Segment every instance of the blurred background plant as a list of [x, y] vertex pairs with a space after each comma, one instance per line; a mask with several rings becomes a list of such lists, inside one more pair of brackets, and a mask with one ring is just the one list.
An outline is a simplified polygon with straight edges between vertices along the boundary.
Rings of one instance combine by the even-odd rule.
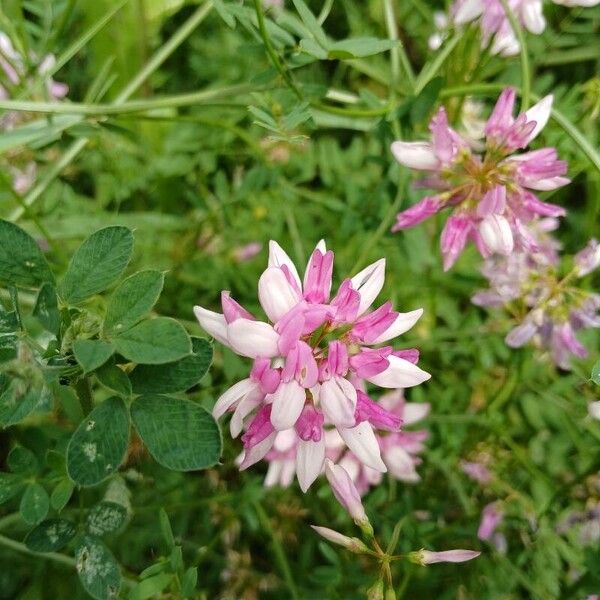
[[[34, 238], [57, 278], [66, 272], [71, 254], [93, 231], [113, 225], [135, 229], [136, 249], [128, 269], [167, 273], [155, 312], [178, 319], [192, 336], [203, 335], [192, 315], [193, 304], [218, 308], [220, 289], [227, 289], [251, 311], [258, 311], [255, 284], [265, 264], [268, 239], [277, 239], [300, 265], [322, 236], [336, 252], [336, 273], [349, 276], [382, 255], [388, 259], [384, 294], [402, 312], [424, 307], [425, 314], [404, 341], [421, 349], [421, 366], [434, 376], [428, 383], [405, 392], [408, 401], [430, 403], [430, 414], [416, 426], [429, 432], [415, 484], [387, 477], [362, 500], [384, 544], [401, 521], [397, 552], [467, 547], [482, 550], [480, 558], [461, 566], [402, 564], [395, 576], [398, 598], [583, 598], [599, 590], [600, 425], [591, 407], [599, 391], [598, 330], [585, 330], [580, 338], [590, 355], [563, 372], [530, 347], [511, 349], [503, 342], [512, 318], [472, 306], [470, 297], [485, 284], [477, 251], [469, 247], [449, 274], [443, 274], [438, 247], [442, 221], [437, 218], [396, 236], [388, 233], [397, 212], [422, 198], [407, 169], [395, 163], [388, 147], [394, 139], [423, 140], [432, 114], [443, 103], [455, 128], [477, 127], [507, 84], [535, 98], [554, 93], [554, 115], [540, 137], [544, 145], [556, 146], [573, 183], [543, 197], [569, 211], [556, 234], [567, 254], [575, 254], [592, 236], [600, 236], [599, 88], [598, 83], [600, 9], [544, 5], [547, 26], [540, 35], [526, 35], [520, 56], [508, 60], [482, 48], [476, 23], [457, 31], [449, 26], [436, 50], [429, 49], [428, 38], [436, 32], [433, 12], [444, 8], [429, 0], [389, 0], [264, 3], [221, 0], [99, 0], [91, 4], [68, 0], [4, 0], [0, 9], [2, 53], [0, 216], [26, 230]], [[219, 467], [185, 475], [157, 463], [136, 435], [129, 437], [122, 469], [94, 487], [77, 487], [64, 468], [68, 442], [88, 411], [72, 388], [56, 383], [29, 413], [4, 424], [0, 436], [0, 598], [83, 597], [75, 566], [85, 556], [109, 549], [120, 572], [122, 597], [273, 598], [362, 598], [375, 576], [357, 556], [335, 551], [308, 528], [316, 522], [353, 536], [351, 522], [321, 481], [305, 496], [296, 487], [264, 489], [265, 467], [239, 473], [234, 463], [240, 443], [227, 440]], [[34, 317], [36, 285], [2, 276], [1, 373], [14, 379], [15, 369], [26, 382], [53, 340]], [[187, 389], [185, 398], [209, 409], [223, 390], [246, 375], [246, 362], [218, 345], [210, 373]], [[31, 529], [47, 515], [74, 523], [80, 533], [64, 550], [32, 554]], [[93, 317], [73, 338], [95, 337], [107, 310], [103, 295], [83, 306]], [[112, 512], [108, 529], [93, 529], [96, 507]], [[95, 403], [108, 395], [96, 374], [88, 377]], [[95, 597], [110, 597], [110, 589], [85, 587]], [[591, 291], [598, 282], [597, 271], [582, 282]], [[13, 354], [17, 329], [20, 347], [34, 349]], [[19, 479], [19, 493], [9, 494], [10, 481]], [[2, 392], [0, 415], [11, 397]], [[59, 350], [73, 360], [70, 344]]]

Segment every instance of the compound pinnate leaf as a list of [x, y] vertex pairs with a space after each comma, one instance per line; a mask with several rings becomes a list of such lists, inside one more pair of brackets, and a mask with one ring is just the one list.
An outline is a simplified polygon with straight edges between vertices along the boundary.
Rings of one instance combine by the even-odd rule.
[[29, 288], [38, 288], [44, 283], [54, 283], [54, 277], [43, 254], [35, 240], [18, 226], [0, 219], [0, 283]]
[[204, 376], [208, 370], [212, 361], [213, 351], [212, 346], [207, 340], [200, 338], [193, 338], [193, 354], [185, 357], [178, 361], [156, 366], [139, 365], [130, 373], [130, 377], [133, 390], [135, 394], [154, 393], [171, 393], [185, 391], [197, 384]]
[[120, 277], [129, 262], [133, 248], [133, 235], [127, 227], [113, 226], [99, 230], [86, 239], [78, 249], [72, 258], [66, 274], [59, 287], [59, 293], [64, 300], [72, 304], [76, 304], [106, 289]]
[[182, 325], [173, 319], [164, 317], [144, 321], [125, 331], [112, 341], [117, 351], [130, 361], [143, 364], [159, 364], [171, 362], [190, 354], [192, 349], [190, 338]]
[[163, 273], [151, 270], [137, 272], [123, 281], [113, 293], [110, 299], [104, 324], [104, 331], [107, 336], [114, 335], [126, 330], [133, 326], [148, 314], [158, 299], [163, 288], [164, 278]]
[[70, 521], [63, 519], [49, 519], [40, 523], [39, 525], [29, 532], [24, 541], [25, 545], [31, 550], [37, 552], [51, 552], [59, 550], [75, 537], [77, 530], [75, 525]]
[[113, 353], [113, 348], [110, 343], [99, 340], [91, 340], [81, 339], [75, 341], [73, 345], [73, 352], [77, 361], [85, 373], [93, 371], [104, 364], [110, 357]]
[[92, 486], [99, 483], [112, 473], [117, 470], [123, 459], [127, 448], [129, 436], [129, 417], [125, 404], [120, 398], [112, 397], [105, 401], [91, 412], [81, 423], [70, 439], [67, 449], [67, 468], [68, 474], [72, 481], [82, 486]]
[[131, 405], [132, 419], [136, 429], [152, 455], [159, 464], [175, 471], [188, 471], [206, 468], [216, 464], [221, 454], [221, 436], [218, 426], [210, 413], [196, 403], [186, 400], [176, 399], [156, 394], [141, 396]]
[[27, 487], [21, 499], [20, 508], [20, 512], [23, 519], [26, 523], [34, 525], [40, 523], [46, 516], [50, 507], [49, 496], [43, 487], [37, 483], [30, 483]]
[[101, 536], [107, 533], [113, 532], [119, 529], [124, 523], [127, 517], [127, 511], [125, 507], [114, 502], [102, 501], [98, 505], [94, 506], [88, 515], [86, 524], [89, 533], [96, 536]]
[[121, 584], [121, 576], [118, 564], [109, 549], [98, 539], [91, 536], [84, 536], [75, 551], [76, 567], [80, 580], [87, 593], [97, 600], [114, 600], [118, 597]]

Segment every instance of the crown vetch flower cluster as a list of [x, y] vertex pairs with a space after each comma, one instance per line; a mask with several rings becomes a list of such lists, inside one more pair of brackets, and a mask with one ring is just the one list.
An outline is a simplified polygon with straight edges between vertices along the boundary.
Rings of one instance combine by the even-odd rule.
[[506, 336], [506, 343], [512, 347], [519, 347], [531, 341], [540, 348], [549, 351], [554, 362], [563, 369], [569, 369], [571, 354], [584, 359], [587, 355], [587, 351], [574, 334], [581, 329], [600, 326], [600, 294], [585, 291], [577, 284], [577, 280], [587, 275], [600, 266], [600, 244], [594, 238], [574, 258], [574, 267], [563, 279], [559, 275], [559, 263], [555, 248], [548, 248], [545, 253], [533, 254], [516, 253], [507, 257], [494, 257], [486, 261], [482, 270], [490, 285], [489, 289], [476, 293], [472, 299], [475, 304], [482, 306], [505, 306], [519, 322]]
[[513, 115], [516, 93], [514, 89], [508, 87], [501, 94], [485, 126], [485, 142], [483, 152], [474, 152], [472, 143], [449, 126], [445, 109], [441, 107], [430, 123], [431, 141], [394, 142], [391, 147], [395, 160], [408, 167], [429, 173], [420, 185], [439, 191], [434, 195], [428, 196], [398, 215], [393, 231], [410, 228], [445, 208], [450, 208], [452, 213], [446, 222], [440, 239], [445, 271], [451, 267], [463, 250], [468, 240], [472, 240], [484, 258], [495, 254], [510, 255], [515, 248], [531, 252], [539, 250], [535, 236], [528, 226], [536, 217], [560, 217], [566, 213], [562, 207], [540, 201], [535, 192], [556, 189], [570, 182], [565, 176], [567, 168], [566, 162], [558, 159], [556, 148], [545, 148], [514, 155], [517, 150], [526, 148], [544, 127], [550, 116], [552, 96], [546, 97], [515, 119]]
[[278, 244], [272, 241], [269, 246], [268, 266], [258, 281], [258, 298], [270, 322], [259, 321], [225, 292], [221, 296], [223, 314], [195, 306], [194, 311], [201, 325], [208, 333], [240, 355], [255, 359], [250, 376], [234, 385], [218, 399], [213, 410], [216, 419], [231, 411], [230, 431], [234, 438], [243, 432], [244, 454], [240, 468], [245, 469], [265, 457], [272, 448], [280, 431], [295, 443], [295, 469], [301, 489], [305, 492], [322, 470], [326, 451], [325, 431], [335, 428], [346, 445], [362, 463], [379, 472], [387, 471], [375, 432], [376, 428], [397, 431], [401, 424], [401, 419], [370, 398], [356, 382], [362, 380], [386, 388], [412, 387], [429, 379], [430, 375], [414, 364], [415, 352], [411, 350], [395, 350], [386, 343], [411, 328], [421, 316], [422, 308], [406, 313], [395, 312], [389, 301], [369, 313], [369, 308], [381, 290], [384, 282], [385, 261], [381, 259], [354, 276], [343, 281], [335, 296], [331, 297], [334, 254], [321, 241], [312, 253], [302, 281], [293, 262]]
[[[520, 45], [504, 8], [500, 0], [455, 0], [451, 10], [452, 20], [457, 25], [462, 25], [477, 20], [481, 28], [482, 36], [481, 44], [482, 48], [490, 47], [491, 53], [506, 56], [516, 55], [520, 50]], [[539, 35], [545, 30], [546, 22], [543, 13], [543, 0], [508, 0], [508, 6], [524, 29], [533, 34]], [[553, 0], [554, 3], [571, 7], [575, 6], [590, 7], [597, 5], [600, 0]]]

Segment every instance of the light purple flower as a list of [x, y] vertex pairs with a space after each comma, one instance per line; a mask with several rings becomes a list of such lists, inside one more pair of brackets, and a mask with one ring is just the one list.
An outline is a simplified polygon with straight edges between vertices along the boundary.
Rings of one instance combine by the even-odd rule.
[[536, 217], [563, 217], [566, 211], [561, 207], [543, 202], [537, 196], [535, 192], [556, 189], [570, 182], [565, 176], [567, 168], [566, 162], [559, 160], [555, 148], [544, 148], [515, 155], [517, 150], [526, 148], [544, 127], [550, 116], [552, 96], [545, 97], [525, 113], [513, 117], [516, 91], [508, 87], [502, 92], [484, 128], [485, 138], [481, 153], [475, 151], [473, 141], [461, 135], [449, 126], [445, 109], [441, 108], [430, 123], [431, 141], [395, 141], [390, 149], [398, 162], [412, 169], [428, 172], [421, 186], [437, 190], [437, 194], [428, 196], [397, 215], [397, 221], [392, 231], [413, 227], [443, 209], [452, 210], [441, 236], [441, 251], [444, 257], [444, 269], [448, 270], [460, 255], [468, 241], [473, 241], [484, 258], [494, 254], [509, 255], [515, 250], [525, 249], [533, 253], [540, 250], [530, 226]]
[[330, 459], [325, 460], [325, 474], [329, 482], [336, 499], [349, 514], [356, 524], [362, 527], [369, 524], [369, 520], [363, 506], [360, 496], [357, 489], [349, 475], [343, 467], [339, 465], [335, 465]]
[[311, 527], [314, 531], [327, 540], [333, 543], [341, 546], [355, 553], [363, 553], [368, 550], [364, 543], [359, 539], [355, 537], [349, 537], [329, 528], [319, 526], [311, 525]]
[[497, 528], [503, 520], [504, 516], [503, 512], [500, 509], [500, 505], [496, 502], [492, 502], [484, 507], [480, 524], [477, 535], [478, 535], [479, 539], [488, 541], [491, 540]]
[[377, 261], [341, 284], [336, 294], [332, 295], [333, 252], [327, 250], [323, 241], [318, 244], [311, 256], [302, 279], [290, 258], [276, 242], [270, 242], [268, 266], [258, 281], [259, 301], [270, 322], [259, 321], [225, 292], [221, 296], [222, 314], [197, 306], [193, 310], [205, 331], [240, 355], [255, 359], [250, 377], [234, 385], [217, 400], [213, 412], [216, 419], [231, 411], [231, 435], [236, 438], [243, 430], [244, 453], [240, 468], [246, 468], [265, 457], [271, 462], [266, 484], [289, 481], [295, 471], [302, 491], [306, 491], [322, 470], [326, 454], [326, 434], [334, 430], [357, 458], [375, 471], [386, 471], [376, 433], [378, 429], [397, 430], [401, 420], [365, 395], [358, 382], [363, 379], [379, 386], [393, 388], [415, 386], [431, 377], [416, 365], [417, 351], [396, 351], [390, 346], [380, 346], [410, 329], [422, 315], [421, 309], [405, 313], [395, 312], [389, 302], [370, 312], [369, 308], [383, 286], [385, 261]]
[[459, 549], [436, 552], [422, 549], [422, 550], [410, 554], [409, 557], [411, 561], [424, 566], [432, 564], [444, 562], [455, 563], [466, 562], [480, 556], [480, 552], [471, 550]]

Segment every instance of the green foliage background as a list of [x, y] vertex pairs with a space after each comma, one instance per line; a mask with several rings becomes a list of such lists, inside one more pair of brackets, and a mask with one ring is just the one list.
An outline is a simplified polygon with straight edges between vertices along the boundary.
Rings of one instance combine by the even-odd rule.
[[[329, 39], [291, 3], [266, 15], [263, 31], [252, 2], [143, 0], [136, 1], [6, 0], [0, 10], [0, 28], [22, 43], [26, 55], [56, 54], [59, 67], [53, 78], [69, 83], [69, 103], [49, 101], [36, 74], [0, 110], [21, 110], [28, 120], [0, 137], [0, 214], [46, 244], [49, 267], [35, 282], [2, 280], [2, 315], [17, 312], [24, 325], [3, 361], [0, 376], [24, 383], [33, 396], [28, 414], [9, 420], [0, 378], [0, 500], [0, 598], [86, 598], [74, 567], [79, 560], [81, 582], [94, 597], [105, 598], [121, 574], [121, 598], [361, 598], [376, 577], [368, 562], [325, 545], [308, 527], [313, 522], [355, 535], [352, 525], [321, 481], [303, 496], [297, 488], [264, 490], [264, 465], [239, 474], [234, 462], [241, 444], [226, 438], [220, 465], [201, 471], [196, 445], [206, 437], [189, 438], [189, 456], [172, 456], [153, 432], [166, 418], [213, 427], [205, 412], [228, 386], [246, 376], [249, 364], [216, 344], [212, 369], [201, 379], [212, 353], [192, 315], [193, 304], [217, 308], [222, 288], [257, 314], [256, 282], [265, 265], [267, 240], [276, 238], [301, 266], [322, 236], [336, 253], [336, 282], [383, 255], [389, 261], [383, 296], [404, 312], [424, 306], [425, 316], [402, 341], [421, 350], [422, 367], [433, 374], [431, 381], [406, 393], [411, 401], [430, 401], [429, 436], [419, 485], [407, 485], [388, 479], [365, 498], [376, 531], [386, 542], [398, 520], [403, 522], [398, 550], [478, 548], [484, 553], [473, 563], [424, 568], [403, 563], [395, 568], [398, 598], [582, 598], [600, 590], [600, 541], [584, 545], [577, 527], [563, 533], [558, 526], [566, 516], [599, 503], [600, 424], [587, 416], [587, 404], [598, 398], [598, 388], [588, 377], [599, 355], [597, 331], [580, 335], [591, 355], [568, 373], [558, 371], [529, 347], [511, 351], [502, 341], [511, 324], [505, 317], [473, 307], [469, 296], [485, 282], [478, 272], [480, 258], [470, 248], [449, 274], [443, 274], [437, 245], [443, 217], [397, 235], [388, 233], [395, 214], [424, 195], [412, 187], [411, 173], [395, 164], [388, 149], [392, 139], [422, 139], [431, 113], [442, 102], [456, 121], [466, 95], [491, 105], [506, 84], [523, 90], [520, 58], [504, 59], [480, 51], [476, 28], [450, 35], [437, 53], [427, 49], [434, 11], [444, 8], [431, 0], [310, 2]], [[549, 26], [541, 36], [527, 36], [533, 97], [554, 93], [556, 114], [541, 137], [568, 161], [573, 184], [545, 196], [569, 209], [557, 235], [569, 254], [600, 233], [599, 44], [600, 8], [569, 9], [551, 4], [544, 7]], [[185, 327], [179, 355], [153, 355], [112, 340], [109, 314], [116, 282], [141, 270], [156, 273], [134, 289], [146, 290], [150, 301], [131, 327], [172, 317]], [[118, 409], [137, 432], [124, 437], [123, 463], [93, 488], [74, 474], [71, 451], [90, 419], [115, 394], [138, 408]], [[135, 249], [115, 275], [80, 299], [82, 284], [69, 285], [69, 259], [87, 236], [110, 225], [134, 230]], [[508, 553], [501, 554], [475, 537], [482, 507], [497, 498], [505, 500]], [[55, 281], [76, 328], [67, 329], [67, 313], [59, 314], [62, 347], [50, 349], [58, 324], [34, 316], [38, 288]], [[459, 461], [489, 453], [495, 482], [484, 491], [461, 472]], [[21, 197], [12, 190], [6, 165], [38, 161], [37, 183]], [[37, 525], [47, 517], [73, 523], [59, 531], [66, 547], [48, 553]], [[239, 248], [254, 241], [263, 245], [258, 256], [240, 264]], [[101, 577], [81, 567], [83, 555], [110, 567]], [[44, 380], [51, 349], [62, 378]], [[138, 363], [127, 378], [115, 364]], [[175, 384], [167, 364], [180, 360]], [[152, 287], [164, 272], [161, 298]], [[114, 435], [116, 414], [112, 411], [106, 425]], [[378, 38], [379, 42], [347, 42], [358, 37]]]

